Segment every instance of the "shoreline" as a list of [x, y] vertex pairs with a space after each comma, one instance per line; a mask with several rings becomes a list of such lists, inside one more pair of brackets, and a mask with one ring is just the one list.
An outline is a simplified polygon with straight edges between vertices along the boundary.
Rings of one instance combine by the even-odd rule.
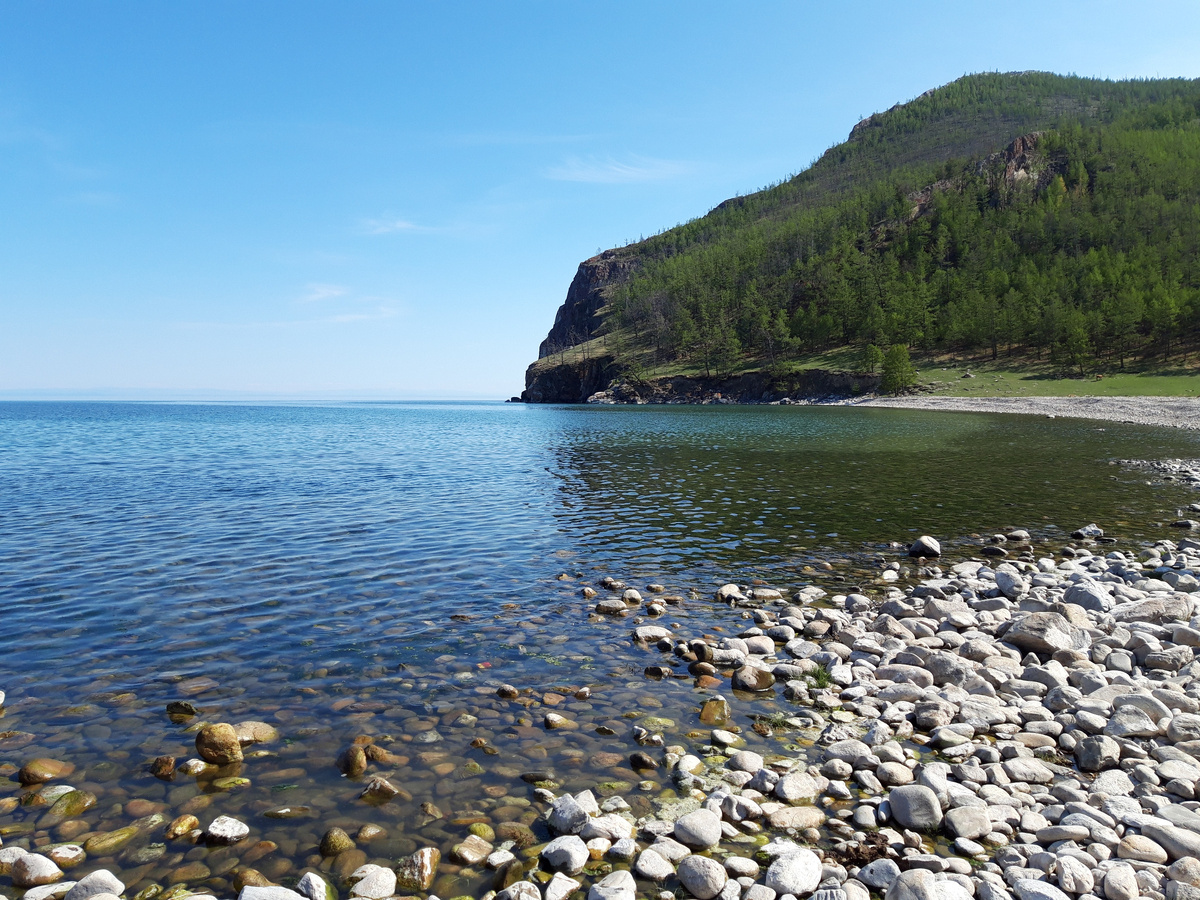
[[[671, 596], [657, 583], [638, 589], [609, 577], [576, 584], [572, 614], [597, 629], [610, 663], [631, 662], [645, 670], [627, 689], [659, 686], [665, 706], [628, 709], [621, 719], [592, 705], [622, 687], [602, 677], [547, 693], [511, 672], [476, 684], [466, 718], [437, 724], [449, 743], [457, 727], [505, 761], [503, 782], [421, 805], [449, 827], [409, 834], [403, 855], [369, 846], [404, 821], [386, 810], [414, 804], [417, 734], [380, 734], [365, 724], [338, 760], [320, 758], [320, 768], [339, 768], [365, 803], [317, 812], [306, 807], [229, 806], [235, 793], [190, 787], [267, 777], [283, 734], [265, 721], [216, 723], [186, 702], [170, 705], [201, 758], [156, 757], [154, 776], [122, 799], [91, 778], [68, 787], [74, 764], [17, 752], [25, 797], [5, 810], [33, 826], [5, 834], [14, 888], [30, 888], [25, 900], [81, 900], [96, 884], [138, 900], [182, 900], [185, 895], [253, 900], [327, 900], [339, 889], [363, 900], [435, 895], [502, 900], [634, 900], [635, 895], [725, 900], [790, 896], [823, 900], [1087, 900], [1100, 885], [1105, 898], [1178, 895], [1200, 850], [1200, 817], [1193, 813], [1200, 771], [1200, 633], [1189, 625], [1200, 604], [1200, 541], [1119, 547], [1093, 524], [1060, 549], [1022, 529], [994, 536], [983, 547], [947, 553], [929, 536], [877, 560], [861, 586], [725, 584], [712, 595]], [[533, 772], [513, 756], [507, 725], [544, 746], [571, 734], [578, 754], [597, 753], [606, 771], [576, 772], [560, 758]], [[588, 746], [592, 730], [613, 735], [621, 751]], [[306, 815], [268, 836], [266, 820]], [[672, 685], [690, 689], [683, 707], [666, 699]], [[481, 731], [488, 706], [508, 714]], [[478, 756], [471, 778], [494, 764]], [[176, 798], [153, 785], [174, 781]]]
[[954, 412], [975, 412], [1038, 415], [1049, 417], [1080, 418], [1130, 424], [1200, 430], [1200, 399], [1172, 397], [1054, 397], [990, 398], [934, 397], [915, 395], [895, 398], [877, 397], [837, 405], [844, 405]]

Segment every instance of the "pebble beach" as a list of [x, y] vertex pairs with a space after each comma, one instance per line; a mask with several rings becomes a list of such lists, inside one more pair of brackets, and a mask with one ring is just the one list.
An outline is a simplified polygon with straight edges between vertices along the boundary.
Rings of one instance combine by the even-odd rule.
[[[145, 797], [116, 796], [79, 761], [51, 756], [34, 733], [13, 730], [0, 735], [11, 785], [0, 802], [0, 870], [6, 894], [26, 900], [180, 900], [184, 897], [251, 900], [473, 896], [491, 900], [632, 900], [636, 897], [741, 900], [1194, 900], [1200, 892], [1200, 542], [1189, 536], [1200, 524], [1183, 518], [1171, 534], [1143, 547], [1119, 546], [1091, 523], [1054, 548], [1019, 529], [985, 538], [969, 558], [945, 559], [940, 541], [928, 535], [883, 557], [845, 593], [826, 585], [725, 584], [711, 596], [671, 594], [662, 584], [627, 584], [610, 575], [580, 586], [573, 612], [624, 665], [623, 711], [602, 704], [613, 684], [583, 676], [552, 692], [496, 679], [469, 679], [475, 702], [385, 733], [369, 720], [388, 706], [348, 705], [365, 725], [335, 752], [289, 767], [287, 716], [226, 722], [199, 715], [205, 685], [183, 680], [161, 716], [192, 743], [190, 755], [151, 755], [163, 741], [145, 740]], [[330, 816], [302, 804], [244, 807], [228, 800], [252, 780], [301, 780], [313, 768], [339, 779], [360, 804], [354, 817]], [[396, 840], [388, 810], [419, 803], [424, 819], [443, 823], [443, 841]], [[515, 741], [558, 747], [575, 766], [527, 770], [505, 751]], [[694, 701], [682, 712], [647, 707], [668, 688], [688, 688]], [[468, 740], [480, 762], [450, 763], [440, 747]], [[623, 753], [588, 749], [615, 737]]]
[[1095, 419], [1131, 424], [1190, 429], [1200, 428], [1200, 399], [1172, 397], [1075, 397], [973, 398], [912, 395], [899, 397], [878, 397], [857, 401], [852, 405], [940, 411], [1010, 413], [1069, 418]]

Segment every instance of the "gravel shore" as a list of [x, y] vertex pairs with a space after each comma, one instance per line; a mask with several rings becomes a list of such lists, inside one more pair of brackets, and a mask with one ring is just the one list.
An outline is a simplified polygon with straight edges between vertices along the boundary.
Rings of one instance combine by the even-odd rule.
[[1200, 399], [1169, 397], [1054, 397], [986, 398], [908, 396], [866, 399], [852, 405], [947, 411], [1010, 413], [1105, 420], [1124, 423], [1192, 429], [1200, 429]]

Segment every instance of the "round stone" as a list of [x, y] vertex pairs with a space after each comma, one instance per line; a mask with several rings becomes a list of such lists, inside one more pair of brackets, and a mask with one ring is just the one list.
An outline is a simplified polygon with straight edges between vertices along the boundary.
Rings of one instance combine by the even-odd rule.
[[943, 816], [940, 804], [936, 795], [929, 787], [918, 784], [895, 787], [889, 792], [888, 799], [892, 816], [902, 827], [918, 831], [934, 831], [941, 825]]
[[704, 856], [690, 855], [679, 864], [678, 875], [680, 883], [698, 900], [711, 900], [719, 894], [728, 880], [728, 875], [722, 865], [715, 860]]
[[716, 846], [721, 838], [721, 821], [717, 814], [707, 809], [699, 809], [683, 816], [675, 823], [673, 834], [676, 840], [685, 845], [694, 849], [706, 849]]

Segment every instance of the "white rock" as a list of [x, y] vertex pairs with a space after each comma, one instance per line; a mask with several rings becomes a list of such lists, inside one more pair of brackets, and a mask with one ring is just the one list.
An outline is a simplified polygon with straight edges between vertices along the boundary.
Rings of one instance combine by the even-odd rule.
[[635, 900], [636, 892], [636, 882], [631, 873], [626, 870], [617, 870], [606, 876], [590, 888], [588, 895], [588, 900]]
[[653, 849], [647, 848], [639, 854], [633, 868], [636, 875], [647, 880], [658, 882], [664, 881], [672, 876], [675, 872], [674, 866], [666, 859]]
[[[329, 900], [331, 895], [330, 886], [322, 877], [312, 872], [308, 872], [301, 878], [296, 887], [296, 891], [309, 900]], [[336, 894], [332, 895], [336, 898]]]
[[119, 895], [125, 891], [125, 884], [105, 868], [90, 873], [79, 880], [66, 896], [66, 900], [87, 900], [94, 895], [105, 893]]
[[722, 865], [715, 860], [704, 856], [690, 855], [679, 864], [678, 875], [680, 883], [698, 900], [711, 900], [719, 894], [728, 881], [728, 875]]
[[809, 894], [816, 890], [820, 882], [822, 873], [822, 862], [811, 850], [802, 849], [797, 852], [777, 859], [769, 866], [764, 883], [778, 894], [792, 894], [800, 896]]
[[215, 843], [232, 844], [244, 839], [249, 835], [249, 828], [245, 823], [228, 816], [218, 816], [208, 827], [206, 834], [207, 838]]
[[60, 880], [64, 874], [54, 862], [47, 857], [32, 853], [26, 853], [13, 863], [10, 873], [14, 886], [25, 888], [48, 884]]
[[582, 887], [580, 882], [567, 876], [561, 872], [556, 872], [550, 881], [543, 890], [544, 900], [564, 900]]
[[369, 900], [384, 900], [395, 893], [397, 881], [396, 874], [392, 869], [373, 864], [363, 864], [350, 875], [350, 880], [354, 882], [351, 888], [351, 896], [365, 898]]
[[564, 872], [570, 875], [581, 872], [591, 856], [586, 845], [581, 838], [575, 835], [563, 835], [549, 842], [541, 851], [541, 858], [550, 869]]

